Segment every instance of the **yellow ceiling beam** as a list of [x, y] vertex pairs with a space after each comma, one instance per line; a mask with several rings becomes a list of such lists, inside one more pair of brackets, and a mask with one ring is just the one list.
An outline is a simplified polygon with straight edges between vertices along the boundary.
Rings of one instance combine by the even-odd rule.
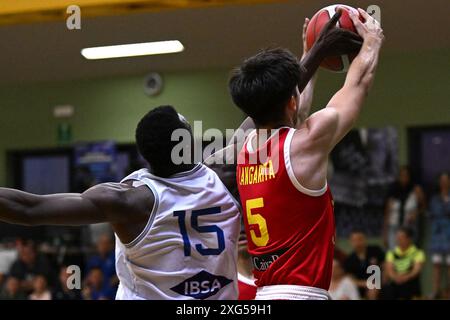
[[75, 4], [81, 8], [81, 15], [90, 17], [110, 15], [122, 15], [134, 13], [158, 11], [170, 9], [180, 9], [243, 4], [270, 3], [284, 1], [276, 0], [0, 0], [0, 25], [11, 24], [30, 23], [34, 22], [63, 20], [67, 17], [66, 10], [68, 6]]

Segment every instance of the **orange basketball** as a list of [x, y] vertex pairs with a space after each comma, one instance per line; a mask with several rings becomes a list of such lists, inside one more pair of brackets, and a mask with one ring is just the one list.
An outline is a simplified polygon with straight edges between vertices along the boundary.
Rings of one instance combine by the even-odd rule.
[[[307, 51], [309, 50], [319, 36], [322, 29], [326, 24], [334, 15], [338, 7], [342, 9], [342, 14], [337, 23], [337, 26], [356, 33], [356, 30], [349, 15], [349, 11], [352, 10], [359, 15], [362, 22], [364, 20], [356, 9], [346, 5], [337, 4], [328, 6], [318, 11], [311, 19], [306, 32]], [[346, 72], [352, 60], [355, 58], [356, 54], [347, 55], [328, 57], [322, 62], [321, 67], [336, 72]]]

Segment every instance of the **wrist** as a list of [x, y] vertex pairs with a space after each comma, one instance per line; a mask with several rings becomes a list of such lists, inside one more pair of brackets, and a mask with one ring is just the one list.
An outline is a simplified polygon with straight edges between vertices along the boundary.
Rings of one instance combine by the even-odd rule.
[[364, 41], [367, 45], [374, 46], [381, 46], [382, 40], [382, 39], [379, 35], [371, 33], [369, 33], [364, 37]]

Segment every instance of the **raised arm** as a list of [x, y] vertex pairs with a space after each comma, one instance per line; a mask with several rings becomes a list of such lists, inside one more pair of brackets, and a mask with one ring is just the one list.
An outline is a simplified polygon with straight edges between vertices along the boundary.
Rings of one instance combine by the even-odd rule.
[[363, 37], [364, 41], [361, 50], [350, 66], [344, 85], [332, 98], [329, 102], [326, 109], [331, 109], [336, 112], [337, 118], [336, 128], [329, 145], [329, 151], [352, 129], [361, 111], [365, 99], [373, 82], [378, 62], [379, 54], [384, 37], [383, 32], [378, 21], [371, 17], [368, 13], [361, 9], [357, 9], [363, 17], [366, 23], [361, 22], [356, 14], [350, 11], [350, 16], [359, 34]]
[[[302, 92], [301, 91], [298, 112], [298, 117], [297, 126], [300, 126], [309, 116], [312, 104], [315, 84], [317, 77], [317, 73], [315, 73], [311, 80], [308, 83]], [[305, 18], [305, 21], [303, 27], [302, 39], [303, 43], [303, 52], [301, 60], [303, 60], [307, 53], [306, 34], [307, 28], [310, 22], [309, 18]]]
[[229, 141], [226, 147], [216, 152], [204, 160], [204, 164], [216, 172], [216, 173], [232, 195], [237, 199], [239, 198], [236, 181], [236, 167], [238, 154], [242, 147], [247, 135], [255, 128], [255, 122], [248, 116], [241, 124]]
[[152, 208], [153, 196], [149, 190], [145, 191], [146, 187], [134, 188], [126, 184], [108, 183], [95, 186], [81, 194], [74, 193], [46, 195], [37, 195], [13, 189], [0, 188], [0, 221], [11, 223], [31, 226], [40, 225], [81, 225], [104, 222], [118, 223], [125, 222], [140, 221]]

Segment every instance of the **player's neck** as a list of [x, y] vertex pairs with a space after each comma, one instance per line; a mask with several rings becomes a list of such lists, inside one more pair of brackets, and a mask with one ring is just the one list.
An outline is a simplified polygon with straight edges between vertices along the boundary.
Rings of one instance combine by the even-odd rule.
[[194, 163], [190, 164], [182, 164], [177, 166], [176, 170], [175, 170], [168, 172], [167, 172], [163, 175], [159, 174], [159, 172], [156, 172], [150, 168], [149, 171], [153, 174], [157, 176], [169, 177], [174, 175], [175, 174], [181, 173], [185, 172], [190, 171], [195, 168], [198, 164], [199, 163]]

